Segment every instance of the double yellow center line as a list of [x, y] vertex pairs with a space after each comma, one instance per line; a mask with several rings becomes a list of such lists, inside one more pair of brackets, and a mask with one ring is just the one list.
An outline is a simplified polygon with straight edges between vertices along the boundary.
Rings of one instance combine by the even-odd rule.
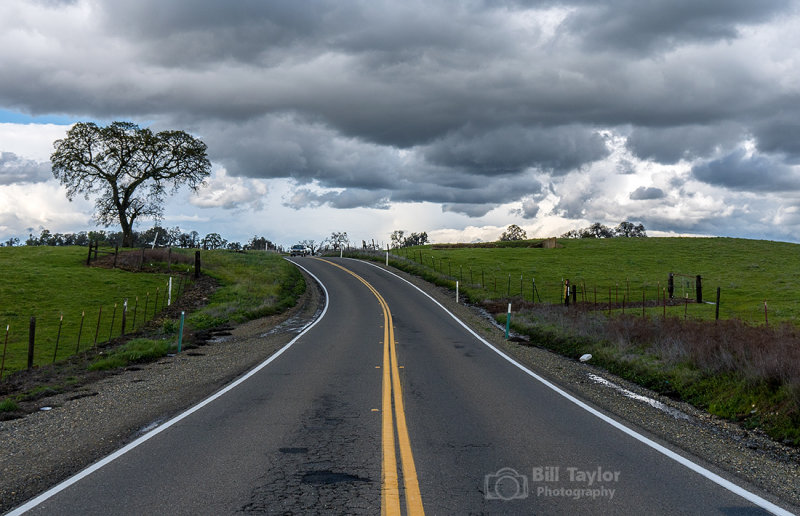
[[382, 480], [381, 491], [382, 515], [401, 515], [397, 459], [395, 437], [395, 423], [400, 454], [407, 515], [423, 515], [424, 511], [405, 416], [393, 324], [391, 311], [382, 295], [368, 282], [362, 277], [346, 268], [327, 260], [321, 260], [341, 269], [359, 280], [374, 294], [382, 308], [384, 319], [384, 331], [382, 375]]

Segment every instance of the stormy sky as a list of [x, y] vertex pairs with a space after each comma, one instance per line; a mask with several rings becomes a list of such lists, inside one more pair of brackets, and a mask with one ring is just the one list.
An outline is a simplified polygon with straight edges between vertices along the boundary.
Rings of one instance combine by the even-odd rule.
[[206, 142], [214, 173], [198, 195], [183, 191], [167, 202], [164, 224], [245, 241], [257, 233], [283, 244], [345, 230], [355, 240], [387, 240], [392, 230], [427, 231], [434, 241], [494, 240], [512, 222], [538, 238], [599, 222], [612, 226], [624, 220], [643, 223], [652, 235], [695, 234], [800, 241], [800, 3], [791, 0], [429, 1], [344, 1], [266, 2], [259, 0], [213, 1], [3, 0], [0, 13], [0, 240], [43, 228], [63, 232], [93, 229], [91, 202], [69, 201], [51, 175], [48, 157], [72, 122], [129, 120], [145, 127], [186, 130]]

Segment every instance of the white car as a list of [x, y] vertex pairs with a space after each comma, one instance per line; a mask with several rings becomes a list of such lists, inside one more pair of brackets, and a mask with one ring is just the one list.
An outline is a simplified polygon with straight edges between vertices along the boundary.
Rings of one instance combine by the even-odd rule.
[[301, 244], [296, 244], [291, 247], [290, 252], [290, 256], [306, 256], [311, 254], [309, 249], [305, 246]]

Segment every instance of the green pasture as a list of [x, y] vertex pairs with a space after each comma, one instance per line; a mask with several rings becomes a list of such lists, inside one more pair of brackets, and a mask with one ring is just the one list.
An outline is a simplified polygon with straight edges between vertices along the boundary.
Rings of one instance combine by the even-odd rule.
[[[85, 266], [87, 249], [83, 247], [25, 247], [0, 247], [0, 357], [5, 346], [4, 375], [26, 367], [30, 318], [36, 317], [34, 365], [43, 365], [57, 361], [94, 346], [96, 339], [99, 345], [121, 334], [123, 300], [128, 299], [126, 333], [152, 319], [165, 305], [169, 274], [137, 272]], [[196, 329], [207, 328], [231, 322], [237, 322], [281, 311], [294, 304], [298, 295], [304, 291], [305, 283], [296, 268], [274, 253], [255, 252], [203, 251], [201, 255], [203, 273], [215, 277], [221, 284], [203, 309], [187, 316], [187, 324]], [[163, 334], [174, 333], [177, 329], [177, 321], [165, 321]], [[173, 274], [173, 300], [179, 294], [178, 289], [182, 283], [179, 275]], [[194, 250], [174, 250], [173, 253], [194, 253]]]
[[[159, 296], [158, 305], [163, 306], [169, 276], [165, 274], [135, 273], [120, 270], [89, 267], [85, 265], [87, 249], [83, 247], [0, 247], [0, 346], [4, 346], [8, 326], [8, 337], [4, 367], [6, 372], [24, 368], [27, 363], [30, 317], [36, 317], [34, 364], [40, 364], [53, 362], [57, 336], [59, 344], [56, 360], [72, 355], [79, 349], [85, 349], [94, 345], [95, 339], [100, 343], [119, 335], [121, 331], [123, 302], [128, 299], [127, 331], [131, 331], [136, 310], [136, 328], [141, 327], [146, 317], [151, 320], [156, 304], [156, 291]], [[178, 285], [177, 275], [173, 280], [173, 296]], [[59, 338], [58, 331], [61, 321], [61, 333]]]
[[531, 302], [534, 282], [538, 291], [535, 302], [556, 303], [561, 299], [564, 279], [578, 287], [578, 300], [607, 307], [610, 298], [615, 312], [620, 312], [622, 301], [641, 313], [642, 293], [649, 304], [660, 303], [646, 309], [651, 313], [664, 311], [659, 300], [667, 286], [669, 272], [675, 273], [675, 298], [695, 300], [694, 277], [701, 274], [704, 304], [689, 303], [666, 307], [669, 314], [706, 319], [714, 318], [716, 297], [717, 286], [721, 289], [720, 318], [737, 318], [747, 322], [764, 324], [764, 302], [767, 301], [769, 321], [792, 321], [800, 315], [800, 245], [779, 242], [723, 238], [650, 238], [579, 239], [559, 239], [560, 248], [550, 249], [517, 247], [483, 248], [439, 248], [435, 245], [393, 250], [393, 254], [419, 262], [447, 279], [460, 281], [461, 290], [476, 301], [521, 296]]

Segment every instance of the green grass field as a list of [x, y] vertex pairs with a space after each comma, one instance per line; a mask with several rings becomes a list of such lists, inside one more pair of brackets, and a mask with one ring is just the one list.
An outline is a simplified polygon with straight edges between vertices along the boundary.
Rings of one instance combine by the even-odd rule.
[[[128, 299], [127, 334], [135, 323], [138, 328], [164, 306], [169, 274], [135, 272], [85, 266], [87, 248], [81, 247], [0, 247], [0, 354], [5, 349], [4, 374], [26, 367], [30, 317], [36, 317], [34, 365], [44, 365], [64, 358], [94, 345], [96, 334], [98, 345], [121, 334], [123, 300]], [[217, 279], [221, 285], [211, 297], [207, 306], [187, 318], [187, 324], [197, 330], [278, 312], [292, 306], [306, 286], [298, 270], [275, 253], [237, 253], [225, 251], [202, 251], [203, 272]], [[176, 274], [173, 278], [173, 295], [177, 296], [180, 283]], [[177, 330], [177, 325], [171, 321], [165, 331]], [[81, 328], [81, 313], [86, 316]], [[7, 345], [5, 327], [9, 328]]]
[[[86, 247], [30, 247], [0, 247], [0, 270], [3, 276], [0, 285], [0, 345], [4, 345], [8, 326], [8, 338], [5, 362], [5, 373], [26, 367], [30, 317], [36, 317], [34, 364], [49, 363], [53, 361], [60, 319], [64, 315], [56, 360], [75, 354], [77, 348], [84, 349], [93, 345], [96, 333], [98, 342], [108, 341], [109, 335], [118, 336], [121, 330], [123, 300], [128, 299], [127, 329], [132, 328], [134, 306], [137, 312], [136, 327], [144, 323], [145, 300], [149, 298], [147, 319], [152, 318], [157, 288], [160, 298], [168, 284], [168, 275], [125, 272], [118, 269], [105, 269], [85, 266]], [[86, 314], [80, 331], [82, 313]], [[114, 317], [114, 304], [118, 309]]]
[[[769, 321], [794, 321], [800, 314], [800, 264], [800, 245], [778, 242], [723, 238], [617, 238], [613, 239], [562, 239], [557, 242], [564, 247], [553, 249], [510, 247], [506, 248], [453, 248], [439, 249], [435, 246], [394, 250], [395, 254], [424, 263], [442, 274], [461, 281], [461, 289], [477, 301], [518, 296], [531, 300], [533, 279], [543, 302], [556, 303], [560, 300], [564, 278], [580, 288], [579, 299], [606, 305], [610, 296], [613, 303], [641, 303], [643, 290], [649, 303], [655, 302], [666, 287], [670, 271], [677, 274], [675, 281], [675, 297], [682, 298], [687, 294], [694, 300], [694, 276], [701, 275], [703, 279], [703, 298], [705, 302], [715, 302], [717, 286], [721, 289], [720, 318], [736, 318], [751, 323], [764, 324], [764, 301], [767, 301]], [[687, 309], [690, 317], [712, 320], [715, 316], [715, 306], [690, 304]], [[672, 315], [683, 315], [685, 306], [668, 307]]]
[[[550, 249], [522, 247], [522, 241], [505, 248], [430, 246], [394, 250], [392, 264], [432, 282], [452, 288], [459, 279], [461, 294], [492, 311], [502, 307], [496, 318], [502, 324], [506, 323], [505, 301], [517, 302], [510, 321], [514, 331], [528, 336], [532, 343], [574, 358], [590, 352], [593, 364], [664, 394], [688, 401], [710, 413], [739, 422], [747, 428], [761, 428], [777, 440], [800, 447], [800, 329], [798, 325], [800, 285], [800, 245], [786, 243], [723, 238], [559, 239], [560, 248]], [[694, 276], [702, 275], [704, 303], [678, 303], [665, 309], [657, 300], [666, 287], [669, 273], [676, 273], [675, 297], [695, 299]], [[586, 309], [568, 309], [561, 305], [564, 279], [579, 287], [578, 299]], [[720, 322], [714, 324], [716, 291], [721, 288]], [[539, 292], [534, 305], [519, 303], [520, 296], [531, 302], [533, 277]], [[768, 307], [769, 326], [765, 325], [765, 300]], [[642, 292], [649, 304], [642, 311]], [[623, 316], [623, 299], [628, 305]]]

